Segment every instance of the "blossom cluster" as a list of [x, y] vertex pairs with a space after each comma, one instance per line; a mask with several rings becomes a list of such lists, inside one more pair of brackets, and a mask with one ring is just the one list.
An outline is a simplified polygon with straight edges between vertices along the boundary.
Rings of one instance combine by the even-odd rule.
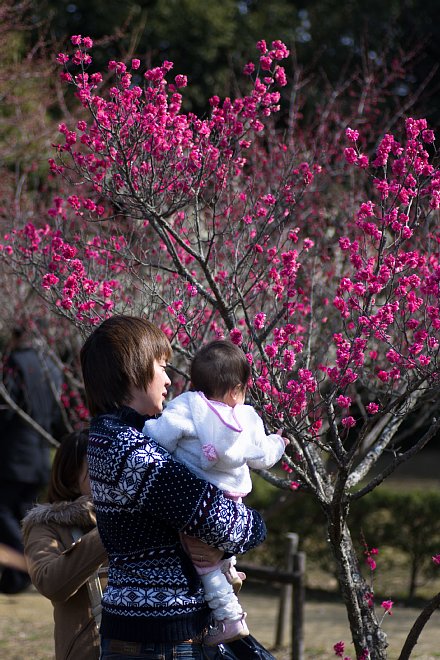
[[245, 65], [251, 91], [239, 98], [210, 98], [210, 111], [204, 118], [183, 111], [186, 76], [172, 73], [174, 66], [169, 60], [143, 72], [140, 60], [108, 62], [109, 86], [105, 86], [105, 75], [91, 71], [93, 41], [77, 34], [72, 38], [73, 54], [58, 53], [62, 80], [74, 89], [85, 112], [75, 126], [60, 123], [61, 140], [50, 166], [53, 176], [71, 180], [73, 188], [55, 198], [44, 227], [30, 223], [6, 236], [0, 249], [5, 259], [25, 262], [39, 285], [41, 294], [78, 325], [94, 324], [118, 310], [146, 308], [184, 355], [208, 337], [226, 336], [244, 349], [252, 365], [253, 378], [250, 391], [269, 425], [289, 430], [301, 439], [327, 443], [328, 423], [336, 426], [335, 438], [342, 443], [391, 408], [398, 392], [438, 379], [440, 311], [439, 306], [439, 235], [436, 225], [440, 196], [440, 173], [430, 161], [435, 136], [423, 119], [406, 119], [403, 135], [386, 134], [379, 142], [375, 155], [367, 157], [362, 131], [347, 127], [345, 156], [348, 172], [354, 171], [360, 182], [355, 207], [347, 206], [344, 225], [335, 227], [323, 208], [306, 207], [305, 199], [318, 199], [319, 180], [327, 175], [324, 167], [272, 130], [272, 118], [278, 111], [286, 74], [281, 64], [289, 52], [280, 41], [257, 43], [258, 63]]

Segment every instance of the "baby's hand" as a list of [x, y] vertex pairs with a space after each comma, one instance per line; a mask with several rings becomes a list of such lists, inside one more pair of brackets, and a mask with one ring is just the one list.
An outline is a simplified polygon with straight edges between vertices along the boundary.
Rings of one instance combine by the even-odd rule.
[[285, 447], [290, 444], [290, 440], [282, 436], [283, 430], [279, 429], [277, 432], [277, 434], [281, 436], [283, 441], [284, 441]]

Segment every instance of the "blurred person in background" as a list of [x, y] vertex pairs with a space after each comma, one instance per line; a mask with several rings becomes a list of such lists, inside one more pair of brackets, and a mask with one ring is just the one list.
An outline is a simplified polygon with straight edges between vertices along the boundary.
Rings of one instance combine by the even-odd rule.
[[[22, 554], [23, 550], [21, 522], [26, 513], [36, 501], [39, 494], [47, 485], [50, 471], [50, 450], [47, 440], [33, 427], [5, 402], [0, 408], [0, 544]], [[37, 424], [50, 433], [55, 433], [60, 430], [61, 424], [60, 405], [59, 401], [62, 381], [62, 373], [52, 360], [34, 347], [31, 333], [21, 326], [14, 328], [9, 348], [3, 361], [3, 384], [9, 396], [18, 407], [34, 420]], [[12, 566], [2, 566], [0, 570], [0, 593], [13, 594], [25, 590], [30, 584], [30, 578], [27, 572]]]

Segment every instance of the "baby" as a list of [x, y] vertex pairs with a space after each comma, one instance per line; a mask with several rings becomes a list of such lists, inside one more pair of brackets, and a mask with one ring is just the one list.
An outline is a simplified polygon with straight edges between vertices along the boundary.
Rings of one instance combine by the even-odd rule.
[[[156, 441], [177, 459], [185, 464], [198, 476], [220, 488], [230, 499], [239, 500], [251, 491], [252, 485], [249, 468], [269, 468], [279, 461], [288, 443], [280, 434], [266, 434], [261, 418], [251, 406], [244, 404], [246, 389], [251, 373], [249, 364], [243, 351], [229, 340], [215, 340], [204, 346], [196, 354], [191, 365], [191, 381], [193, 390], [179, 395], [168, 404], [159, 418], [146, 421], [142, 432]], [[211, 628], [205, 639], [205, 644], [215, 645], [249, 635], [243, 610], [236, 595], [241, 586], [241, 579], [234, 567], [236, 559], [232, 557], [206, 569], [196, 568], [201, 578], [206, 598], [217, 624]]]

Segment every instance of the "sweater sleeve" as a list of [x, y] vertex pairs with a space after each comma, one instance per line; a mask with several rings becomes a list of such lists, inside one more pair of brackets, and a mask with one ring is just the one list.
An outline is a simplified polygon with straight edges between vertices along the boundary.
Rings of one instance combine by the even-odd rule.
[[[202, 540], [229, 553], [240, 554], [260, 544], [265, 539], [266, 529], [259, 513], [224, 496], [222, 492], [213, 485], [195, 476], [186, 465], [176, 460], [158, 444], [134, 429], [125, 427], [124, 432], [117, 435], [118, 440], [113, 442], [105, 440], [106, 451], [101, 450], [100, 439], [91, 433], [89, 443], [89, 466], [94, 501], [97, 513], [99, 512], [98, 526], [105, 545], [108, 541], [107, 528], [113, 526], [114, 516], [113, 511], [121, 517], [120, 528], [126, 528], [139, 519], [156, 528], [171, 529], [198, 537]], [[122, 535], [117, 543], [124, 546], [124, 540]]]
[[69, 599], [87, 580], [90, 576], [100, 565], [106, 561], [107, 556], [96, 528], [88, 532], [66, 549], [60, 539], [56, 527], [49, 525], [37, 524], [30, 529], [25, 542], [25, 555], [32, 583], [41, 594], [54, 602], [63, 602]]
[[202, 481], [201, 498], [198, 506], [180, 530], [189, 535], [198, 537], [206, 543], [232, 554], [242, 554], [257, 546], [264, 541], [266, 534], [266, 527], [260, 514], [242, 503], [235, 502], [224, 496], [222, 492], [212, 485]]
[[[160, 516], [164, 523], [172, 526], [179, 531], [199, 538], [208, 544], [234, 554], [241, 554], [260, 544], [266, 536], [265, 525], [259, 513], [243, 504], [235, 502], [224, 496], [223, 492], [211, 484], [197, 477], [183, 464], [164, 454], [163, 459], [160, 463], [156, 460], [157, 473], [154, 480], [154, 487], [149, 490], [149, 498], [145, 501], [150, 509], [154, 506], [155, 516]], [[161, 504], [155, 507], [155, 501]]]

